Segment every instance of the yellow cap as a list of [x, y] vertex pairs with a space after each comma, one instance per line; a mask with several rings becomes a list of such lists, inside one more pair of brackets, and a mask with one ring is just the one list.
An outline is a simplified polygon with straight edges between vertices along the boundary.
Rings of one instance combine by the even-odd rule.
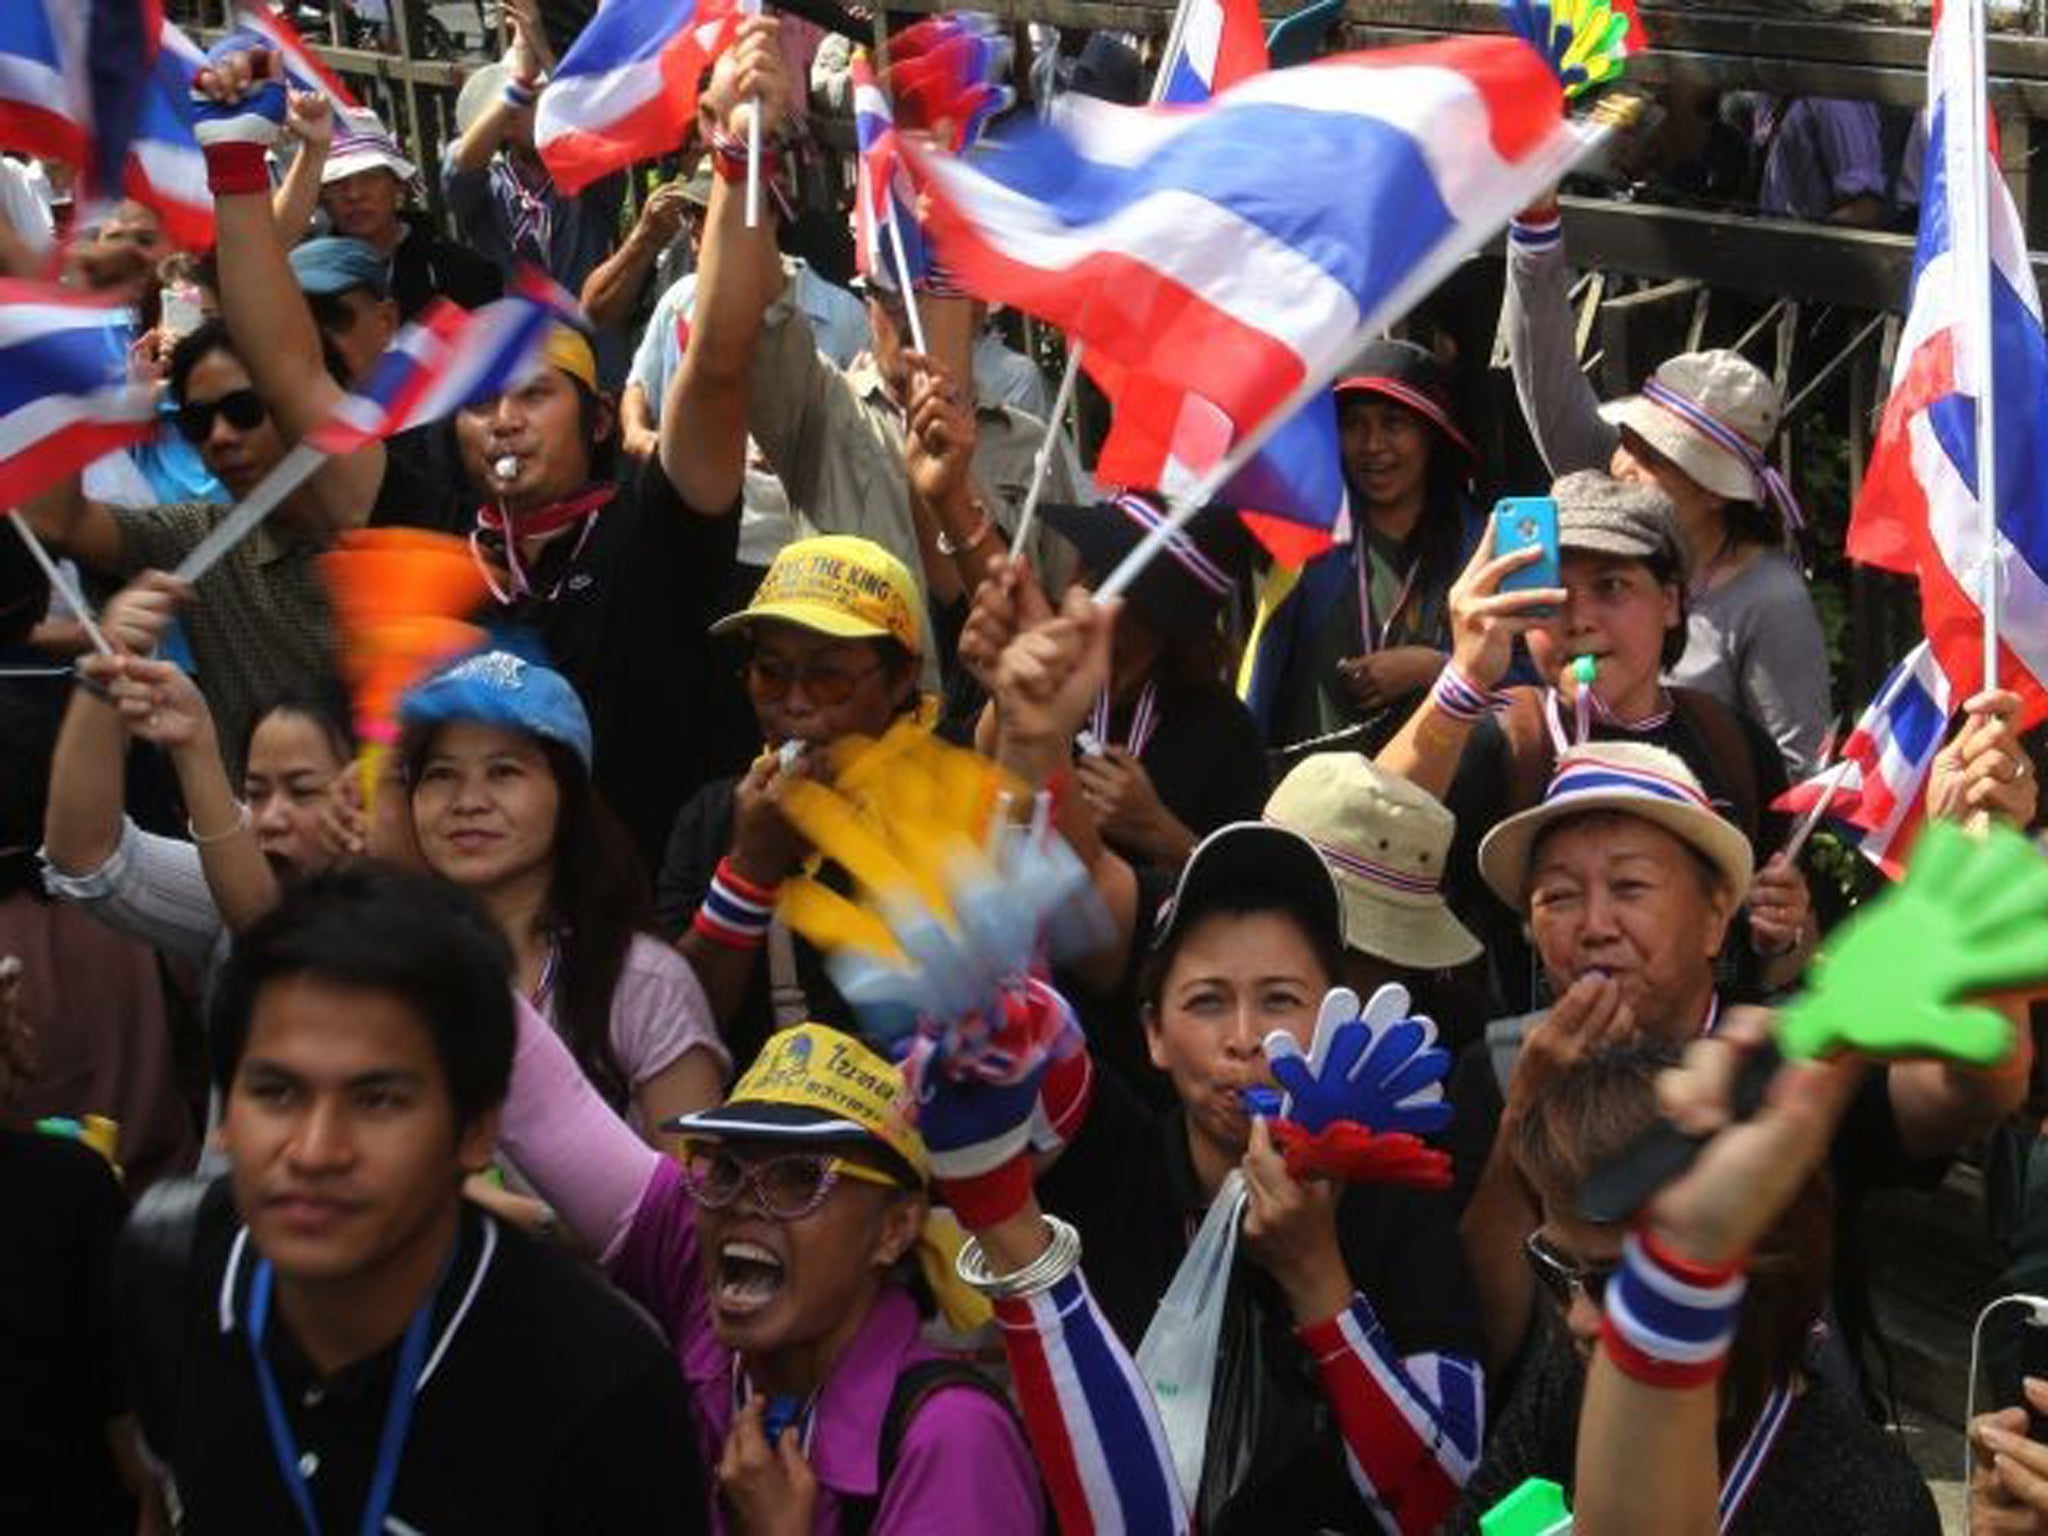
[[912, 1119], [909, 1093], [900, 1070], [854, 1037], [817, 1023], [806, 1023], [773, 1035], [722, 1106], [665, 1122], [662, 1128], [688, 1137], [710, 1139], [737, 1137], [813, 1142], [864, 1136], [879, 1142], [900, 1158], [920, 1181], [929, 1181], [930, 1160]]
[[914, 655], [921, 654], [920, 599], [915, 581], [901, 561], [873, 541], [849, 535], [826, 535], [795, 541], [778, 553], [747, 608], [714, 623], [712, 633], [721, 633], [760, 620], [779, 620], [835, 638], [847, 640], [893, 638]]
[[550, 334], [543, 353], [546, 362], [573, 377], [594, 393], [598, 390], [596, 364], [590, 343], [582, 333], [567, 325], [556, 325]]

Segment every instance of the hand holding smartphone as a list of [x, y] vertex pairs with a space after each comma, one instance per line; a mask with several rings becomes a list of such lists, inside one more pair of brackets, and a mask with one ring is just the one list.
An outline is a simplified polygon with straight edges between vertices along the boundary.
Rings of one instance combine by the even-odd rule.
[[[1499, 589], [1502, 593], [1562, 587], [1557, 501], [1549, 497], [1507, 497], [1496, 504], [1493, 513], [1493, 551], [1495, 558], [1533, 547], [1543, 551], [1540, 558], [1509, 573], [1500, 582]], [[1529, 611], [1534, 615], [1547, 617], [1556, 611], [1548, 605]]]

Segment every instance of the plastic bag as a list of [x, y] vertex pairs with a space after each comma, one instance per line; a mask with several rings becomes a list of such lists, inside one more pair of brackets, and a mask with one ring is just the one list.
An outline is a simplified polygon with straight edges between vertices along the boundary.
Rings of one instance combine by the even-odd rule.
[[1187, 1506], [1194, 1507], [1207, 1451], [1207, 1440], [1218, 1353], [1217, 1344], [1235, 1259], [1247, 1194], [1242, 1174], [1233, 1169], [1223, 1182], [1141, 1342], [1136, 1362], [1154, 1397]]

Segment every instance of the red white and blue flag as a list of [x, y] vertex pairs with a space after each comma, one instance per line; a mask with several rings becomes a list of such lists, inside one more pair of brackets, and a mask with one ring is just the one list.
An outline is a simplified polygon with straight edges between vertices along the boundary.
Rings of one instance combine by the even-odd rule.
[[[1136, 109], [1070, 96], [1056, 122], [1022, 124], [965, 159], [905, 147], [931, 197], [931, 224], [946, 262], [974, 293], [1041, 316], [1086, 345], [1086, 364], [1108, 391], [1135, 375], [1168, 387], [1152, 394], [1185, 416], [1185, 395], [1215, 409], [1234, 447], [1335, 374], [1365, 336], [1398, 318], [1579, 156], [1583, 141], [1562, 116], [1560, 86], [1541, 55], [1517, 39], [1467, 38], [1411, 49], [1345, 55], [1239, 82], [1206, 106]], [[1314, 520], [1293, 531], [1295, 560], [1330, 544], [1333, 526]], [[1173, 416], [1146, 426], [1151, 441], [1181, 446]], [[1301, 510], [1247, 497], [1247, 503], [1295, 518]]]
[[306, 435], [306, 443], [330, 455], [349, 452], [365, 443], [440, 419], [474, 401], [500, 394], [526, 375], [554, 327], [573, 311], [573, 301], [553, 284], [528, 274], [516, 281], [514, 293], [472, 311], [439, 299], [402, 331], [377, 364], [364, 391], [344, 396], [329, 418]]
[[1174, 58], [1168, 63], [1168, 77], [1159, 99], [1166, 104], [1200, 104], [1240, 80], [1267, 70], [1268, 58], [1257, 0], [1185, 0], [1186, 11], [1180, 45]]
[[161, 29], [161, 46], [153, 67], [151, 86], [128, 158], [125, 181], [127, 194], [156, 211], [171, 242], [186, 250], [204, 251], [214, 244], [213, 198], [208, 186], [203, 155], [194, 133], [190, 103], [191, 80], [205, 63], [204, 52], [168, 20]]
[[1929, 643], [1923, 640], [1891, 672], [1843, 745], [1840, 764], [1833, 765], [1791, 787], [1774, 801], [1774, 809], [1797, 815], [1807, 814], [1825, 797], [1830, 801], [1823, 814], [1855, 835], [1863, 854], [1894, 878], [1898, 877], [1924, 815], [1926, 786], [1932, 763], [1944, 740], [1951, 712], [1951, 686]]
[[855, 210], [856, 262], [861, 276], [869, 282], [894, 291], [902, 284], [892, 242], [902, 246], [903, 269], [913, 284], [929, 272], [924, 240], [915, 215], [915, 200], [902, 159], [890, 101], [876, 79], [865, 50], [856, 50], [850, 63], [858, 156]]
[[359, 109], [360, 104], [339, 77], [317, 55], [285, 16], [259, 0], [240, 0], [236, 8], [236, 23], [278, 54], [292, 90], [325, 95], [338, 108]]
[[0, 4], [0, 146], [65, 162], [79, 170], [89, 200], [115, 196], [122, 186], [130, 146], [149, 95], [163, 19], [159, 0], [7, 0]]
[[585, 25], [538, 99], [535, 144], [557, 187], [571, 194], [615, 170], [674, 151], [694, 121], [699, 79], [729, 42], [745, 12], [734, 0], [604, 0], [593, 19]]
[[108, 453], [145, 440], [157, 430], [153, 390], [127, 378], [121, 361], [126, 355], [132, 316], [125, 306], [104, 304], [52, 285], [0, 280], [0, 507], [15, 507]]
[[[1984, 133], [1972, 130], [1971, 75], [1983, 69], [1970, 29], [1971, 4], [1939, 7], [1929, 61], [1930, 120], [1913, 285], [1889, 400], [1848, 533], [1851, 558], [1919, 578], [1925, 632], [1959, 699], [1977, 693], [1983, 680], [1983, 572], [1988, 561], [1977, 491], [1977, 402], [1993, 394], [1996, 467], [1999, 683], [2021, 694], [2023, 725], [2048, 715], [2048, 346], [2022, 224]], [[1970, 229], [1987, 231], [1990, 290], [1990, 335], [1986, 337], [1968, 298], [1973, 284], [1966, 265]], [[1988, 208], [1970, 210], [1970, 170], [1975, 155], [1990, 157]]]

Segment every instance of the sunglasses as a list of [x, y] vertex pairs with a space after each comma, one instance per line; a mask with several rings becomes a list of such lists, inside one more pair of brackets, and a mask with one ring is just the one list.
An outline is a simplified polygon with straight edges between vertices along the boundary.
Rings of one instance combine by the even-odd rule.
[[1587, 1265], [1574, 1264], [1554, 1248], [1539, 1233], [1531, 1232], [1525, 1240], [1524, 1253], [1534, 1277], [1560, 1309], [1568, 1310], [1576, 1294], [1583, 1293], [1595, 1308], [1602, 1306], [1605, 1288], [1619, 1268], [1618, 1262]]
[[773, 1220], [787, 1222], [800, 1220], [816, 1211], [841, 1177], [892, 1188], [901, 1188], [899, 1181], [883, 1172], [840, 1157], [803, 1151], [748, 1161], [721, 1147], [700, 1145], [690, 1148], [680, 1167], [685, 1188], [698, 1206], [721, 1211], [733, 1205], [745, 1191], [751, 1193], [753, 1206]]
[[231, 392], [213, 401], [188, 400], [177, 409], [175, 420], [178, 431], [188, 441], [195, 444], [203, 443], [211, 434], [216, 415], [224, 416], [232, 427], [239, 431], [250, 431], [262, 424], [267, 417], [267, 409], [259, 395], [251, 388]]
[[863, 670], [824, 665], [794, 666], [768, 658], [756, 657], [747, 662], [744, 674], [750, 696], [756, 703], [775, 703], [785, 698], [794, 686], [801, 684], [807, 699], [814, 704], [830, 707], [843, 704], [850, 700], [864, 680], [884, 670], [880, 662]]

